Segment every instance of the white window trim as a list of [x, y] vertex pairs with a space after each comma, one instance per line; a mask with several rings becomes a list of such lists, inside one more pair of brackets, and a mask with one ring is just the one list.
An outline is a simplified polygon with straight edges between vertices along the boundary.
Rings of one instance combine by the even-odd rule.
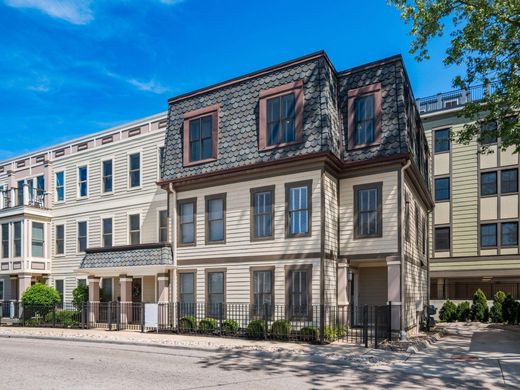
[[[89, 178], [90, 170], [88, 164], [81, 164], [76, 165], [76, 191], [77, 199], [79, 200], [88, 199], [90, 195], [89, 180], [90, 182]], [[87, 182], [86, 180], [87, 186], [87, 195], [85, 196], [80, 196], [80, 188], [79, 173], [79, 169], [85, 167], [86, 167], [87, 171]]]
[[[16, 220], [11, 222], [12, 228], [11, 226], [11, 231], [10, 244], [12, 248], [12, 252], [9, 252], [13, 255], [11, 257], [14, 259], [19, 259], [24, 257], [24, 226], [25, 220], [21, 219], [23, 220]], [[14, 224], [19, 221], [21, 225], [20, 230], [21, 235], [20, 239], [21, 249], [21, 256], [17, 256], [15, 257], [15, 234]]]
[[56, 277], [54, 278], [53, 279], [53, 286], [56, 291], [58, 291], [57, 289], [56, 282], [61, 280], [62, 282], [63, 280], [63, 303], [65, 303], [66, 283], [66, 279], [63, 277]]
[[100, 247], [104, 247], [104, 233], [103, 220], [106, 219], [111, 219], [112, 221], [112, 246], [115, 246], [115, 231], [114, 227], [115, 215], [113, 214], [104, 214], [100, 216], [101, 232], [100, 243]]
[[[55, 171], [53, 177], [53, 185], [54, 195], [53, 199], [56, 204], [62, 204], [66, 202], [66, 168], [63, 169]], [[57, 181], [57, 174], [59, 173], [63, 173], [63, 200], [58, 200]]]
[[[28, 256], [29, 258], [34, 259], [46, 259], [47, 247], [48, 244], [47, 239], [47, 230], [46, 223], [44, 222], [36, 221], [32, 220], [30, 224], [29, 235], [29, 252], [30, 256]], [[43, 256], [41, 257], [37, 257], [33, 256], [32, 247], [32, 243], [33, 239], [32, 235], [33, 229], [33, 224], [35, 223], [39, 223], [43, 225]]]
[[[62, 257], [66, 256], [66, 251], [67, 253], [66, 246], [66, 238], [67, 234], [66, 233], [67, 229], [65, 221], [57, 223], [54, 224], [53, 235], [53, 253], [54, 257]], [[63, 239], [64, 245], [64, 252], [61, 254], [57, 254], [57, 250], [56, 241], [57, 237], [56, 230], [57, 226], [63, 226], [64, 236], [64, 241]]]
[[86, 222], [87, 229], [86, 244], [86, 248], [89, 248], [90, 241], [89, 226], [90, 224], [88, 219], [79, 219], [74, 222], [76, 222], [75, 231], [76, 229], [75, 241], [76, 253], [77, 255], [86, 253], [79, 250], [79, 223], [84, 222]]
[[[100, 190], [101, 196], [104, 196], [113, 195], [115, 191], [114, 190], [115, 180], [114, 169], [114, 165], [115, 159], [113, 156], [109, 156], [104, 158], [100, 161]], [[103, 163], [107, 161], [112, 161], [112, 191], [105, 192], [104, 190], [103, 175]]]
[[[164, 207], [157, 209], [157, 236], [156, 236], [158, 244], [160, 241], [160, 233], [161, 229], [160, 220], [160, 216], [161, 212], [166, 211], [167, 213], [168, 209]], [[164, 242], [168, 243], [170, 241], [169, 232], [170, 232], [169, 225], [168, 216], [167, 219], [167, 240]]]
[[134, 212], [131, 211], [127, 212], [126, 220], [127, 228], [127, 244], [132, 246], [131, 241], [130, 220], [130, 216], [135, 215], [139, 215], [139, 242], [138, 244], [141, 244], [143, 242], [143, 238], [142, 233], [143, 235], [142, 222], [142, 218], [141, 211], [136, 211]]
[[157, 180], [159, 180], [161, 179], [160, 162], [160, 149], [163, 148], [165, 149], [165, 153], [166, 152], [165, 145], [163, 144], [158, 144], [157, 147], [157, 157], [156, 166], [157, 172], [156, 176]]
[[[134, 191], [142, 189], [143, 183], [143, 153], [141, 149], [137, 149], [139, 150], [133, 150], [127, 151], [126, 162], [127, 170], [126, 168], [127, 180], [127, 189], [130, 191]], [[140, 177], [139, 186], [132, 187], [130, 181], [130, 156], [135, 154], [139, 154], [139, 159], [140, 163], [139, 174]]]

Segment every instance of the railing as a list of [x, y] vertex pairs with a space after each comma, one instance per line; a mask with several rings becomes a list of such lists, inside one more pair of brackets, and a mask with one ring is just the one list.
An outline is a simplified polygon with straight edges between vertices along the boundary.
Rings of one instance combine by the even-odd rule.
[[[70, 303], [53, 306], [23, 305], [19, 303], [3, 302], [0, 316], [16, 319], [15, 324], [20, 326], [98, 328], [110, 330], [139, 330], [143, 332], [152, 330], [190, 335], [200, 335], [230, 337], [244, 337], [256, 339], [321, 343], [340, 341], [378, 347], [383, 341], [391, 339], [391, 328], [392, 306], [352, 306], [317, 305], [297, 307], [282, 305], [263, 305], [259, 307], [254, 305], [229, 303], [211, 304], [204, 302], [190, 304], [184, 303], [157, 303], [156, 318], [145, 318], [147, 304], [114, 302], [86, 303], [78, 307]], [[150, 321], [155, 322], [154, 326], [150, 327]]]
[[16, 207], [25, 206], [24, 205], [43, 209], [46, 208], [46, 199], [48, 194], [39, 189], [35, 189], [31, 190], [27, 189], [24, 192], [24, 189], [13, 188], [9, 188], [0, 191], [0, 209], [7, 209]]
[[488, 95], [495, 93], [498, 83], [491, 83], [487, 85], [479, 85], [471, 87], [467, 90], [456, 90], [438, 94], [427, 97], [416, 99], [416, 103], [421, 114], [422, 113], [428, 113], [460, 107], [469, 102], [477, 102], [483, 100]]
[[507, 294], [511, 294], [512, 298], [520, 301], [520, 283], [510, 282], [476, 282], [472, 283], [462, 282], [451, 282], [443, 284], [438, 284], [433, 281], [430, 285], [430, 299], [435, 300], [442, 300], [446, 299], [457, 300], [471, 300], [474, 294], [478, 289], [482, 290], [488, 299], [492, 300], [495, 293], [499, 291], [502, 291]]

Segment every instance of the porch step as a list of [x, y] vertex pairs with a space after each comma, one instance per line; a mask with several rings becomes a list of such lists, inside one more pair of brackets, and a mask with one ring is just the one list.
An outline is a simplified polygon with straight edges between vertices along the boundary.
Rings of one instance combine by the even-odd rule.
[[16, 325], [20, 323], [20, 320], [18, 319], [14, 319], [3, 317], [2, 317], [0, 321], [0, 325], [5, 325], [9, 326]]

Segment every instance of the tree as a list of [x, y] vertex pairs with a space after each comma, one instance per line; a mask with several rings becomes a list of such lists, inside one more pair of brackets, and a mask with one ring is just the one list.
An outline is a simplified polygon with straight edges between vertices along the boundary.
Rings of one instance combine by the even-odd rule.
[[87, 285], [85, 284], [80, 284], [73, 290], [72, 295], [73, 293], [73, 298], [72, 303], [73, 303], [75, 307], [80, 308], [82, 307], [84, 303], [88, 301], [89, 297], [89, 290]]
[[[455, 77], [453, 84], [454, 88], [468, 89], [471, 85], [482, 84], [493, 87], [483, 100], [466, 104], [461, 114], [470, 120], [459, 133], [451, 135], [458, 142], [467, 144], [474, 139], [481, 141], [490, 136], [496, 122], [496, 136], [501, 137], [501, 148], [514, 147], [515, 152], [520, 152], [520, 126], [519, 122], [520, 100], [520, 2], [516, 0], [387, 0], [400, 10], [404, 22], [412, 24], [411, 31], [413, 38], [410, 51], [418, 61], [429, 60], [428, 45], [432, 39], [442, 36], [449, 28], [451, 39], [444, 61], [445, 66], [456, 65], [463, 65], [466, 69], [465, 75]], [[481, 143], [481, 150], [485, 151], [488, 147]]]
[[44, 306], [48, 307], [53, 306], [62, 301], [58, 292], [58, 291], [53, 288], [41, 283], [36, 283], [27, 289], [23, 294], [21, 299], [24, 306]]

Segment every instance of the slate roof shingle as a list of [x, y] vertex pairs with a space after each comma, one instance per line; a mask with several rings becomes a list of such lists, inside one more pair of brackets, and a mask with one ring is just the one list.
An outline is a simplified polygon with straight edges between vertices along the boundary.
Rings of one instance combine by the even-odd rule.
[[115, 267], [150, 266], [151, 265], [162, 265], [166, 266], [173, 265], [173, 256], [171, 247], [167, 245], [152, 245], [146, 244], [141, 246], [116, 247], [103, 250], [102, 249], [88, 250], [81, 263], [80, 269], [89, 269]]

